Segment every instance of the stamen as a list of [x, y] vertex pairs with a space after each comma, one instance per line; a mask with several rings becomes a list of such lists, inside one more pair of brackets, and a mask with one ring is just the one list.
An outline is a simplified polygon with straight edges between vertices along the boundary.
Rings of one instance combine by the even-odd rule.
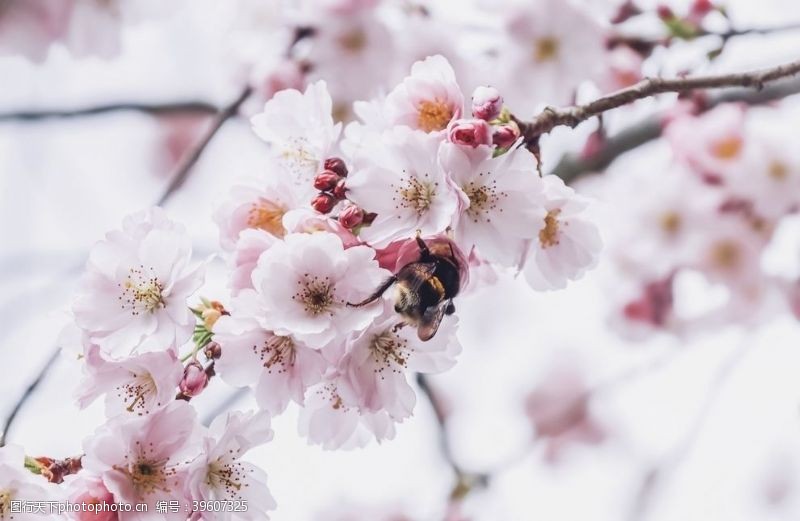
[[[118, 299], [121, 303], [121, 309], [130, 309], [132, 316], [139, 316], [143, 311], [153, 313], [156, 309], [165, 307], [166, 305], [162, 294], [163, 286], [156, 277], [152, 275], [153, 268], [146, 269], [141, 265], [137, 268], [130, 268], [129, 273], [124, 282], [117, 284], [122, 291]], [[145, 272], [150, 272], [149, 277]]]
[[547, 248], [559, 244], [559, 225], [558, 216], [560, 213], [560, 209], [555, 209], [548, 212], [545, 218], [545, 226], [539, 231], [539, 238], [542, 248]]
[[447, 103], [437, 99], [432, 101], [426, 100], [420, 103], [418, 109], [418, 119], [417, 123], [419, 128], [426, 132], [438, 131], [446, 128], [453, 116], [453, 112]]

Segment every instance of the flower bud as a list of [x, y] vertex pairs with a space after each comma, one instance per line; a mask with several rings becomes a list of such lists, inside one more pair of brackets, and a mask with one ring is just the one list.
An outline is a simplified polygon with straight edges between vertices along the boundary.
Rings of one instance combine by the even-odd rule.
[[202, 365], [196, 361], [191, 362], [185, 367], [183, 377], [179, 385], [180, 392], [185, 396], [192, 397], [199, 395], [204, 390], [208, 383], [208, 376]]
[[359, 207], [355, 205], [348, 205], [339, 215], [338, 221], [345, 229], [352, 229], [361, 224], [364, 219], [364, 211]]
[[448, 126], [448, 140], [453, 143], [457, 144], [470, 146], [474, 148], [482, 144], [491, 144], [492, 142], [490, 125], [485, 121], [481, 119], [462, 119], [452, 121]]
[[503, 106], [503, 100], [498, 90], [494, 87], [480, 86], [475, 89], [472, 98], [472, 113], [474, 117], [487, 121], [493, 120], [499, 116]]
[[512, 146], [519, 137], [519, 131], [516, 125], [503, 125], [496, 128], [492, 137], [493, 144], [498, 147], [506, 149]]
[[671, 8], [666, 5], [662, 4], [657, 6], [657, 14], [661, 20], [665, 21], [669, 21], [675, 19], [675, 15]]
[[313, 183], [315, 188], [323, 192], [332, 190], [336, 185], [340, 179], [340, 176], [332, 170], [325, 170], [316, 176]]
[[311, 202], [311, 206], [318, 212], [323, 214], [327, 214], [332, 210], [336, 203], [336, 199], [331, 195], [327, 193], [319, 193]]
[[344, 200], [346, 197], [346, 188], [345, 184], [344, 179], [341, 179], [334, 188], [332, 192], [334, 197], [338, 200]]
[[208, 360], [215, 360], [220, 358], [222, 353], [221, 347], [218, 343], [214, 341], [210, 341], [204, 348], [204, 354]]
[[222, 316], [222, 312], [215, 308], [210, 308], [204, 310], [201, 314], [205, 328], [209, 331], [212, 331], [214, 325], [218, 319]]
[[332, 157], [324, 160], [324, 169], [329, 170], [333, 172], [342, 177], [346, 177], [348, 175], [348, 171], [347, 167], [345, 163], [341, 158], [336, 157]]

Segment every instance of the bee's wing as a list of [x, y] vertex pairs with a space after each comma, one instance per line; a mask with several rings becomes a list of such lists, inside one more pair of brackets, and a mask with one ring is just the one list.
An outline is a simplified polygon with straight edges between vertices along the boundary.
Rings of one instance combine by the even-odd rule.
[[427, 341], [434, 337], [444, 316], [446, 306], [444, 302], [439, 305], [430, 307], [426, 309], [418, 325], [417, 332], [421, 341]]

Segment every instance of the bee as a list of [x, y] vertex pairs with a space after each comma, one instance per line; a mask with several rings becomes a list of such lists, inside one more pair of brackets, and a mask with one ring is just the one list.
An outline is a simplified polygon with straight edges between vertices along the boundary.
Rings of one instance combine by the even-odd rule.
[[347, 304], [354, 307], [366, 306], [379, 298], [395, 283], [396, 290], [394, 310], [405, 319], [396, 328], [409, 324], [416, 326], [418, 337], [423, 341], [430, 340], [436, 333], [444, 315], [451, 315], [456, 311], [452, 300], [459, 293], [461, 282], [461, 273], [464, 268], [449, 242], [433, 243], [429, 246], [419, 235], [415, 238], [420, 251], [419, 260], [407, 264], [377, 288], [374, 293], [361, 302]]

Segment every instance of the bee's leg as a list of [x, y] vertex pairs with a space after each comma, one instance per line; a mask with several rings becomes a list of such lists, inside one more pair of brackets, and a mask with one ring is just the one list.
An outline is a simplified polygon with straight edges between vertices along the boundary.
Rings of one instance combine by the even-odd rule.
[[399, 322], [392, 327], [392, 332], [396, 332], [398, 331], [407, 325], [407, 322], [403, 321], [402, 321], [400, 322]]
[[447, 303], [444, 310], [445, 315], [450, 315], [454, 314], [456, 309], [452, 300], [451, 298]]
[[417, 229], [417, 234], [415, 238], [420, 250], [421, 258], [429, 258], [431, 255], [430, 251], [426, 243], [421, 237], [421, 232]]
[[346, 306], [355, 307], [361, 307], [369, 304], [380, 298], [383, 294], [391, 285], [395, 283], [397, 279], [395, 276], [390, 277], [375, 290], [376, 291], [364, 300], [358, 303], [352, 303], [348, 302]]

